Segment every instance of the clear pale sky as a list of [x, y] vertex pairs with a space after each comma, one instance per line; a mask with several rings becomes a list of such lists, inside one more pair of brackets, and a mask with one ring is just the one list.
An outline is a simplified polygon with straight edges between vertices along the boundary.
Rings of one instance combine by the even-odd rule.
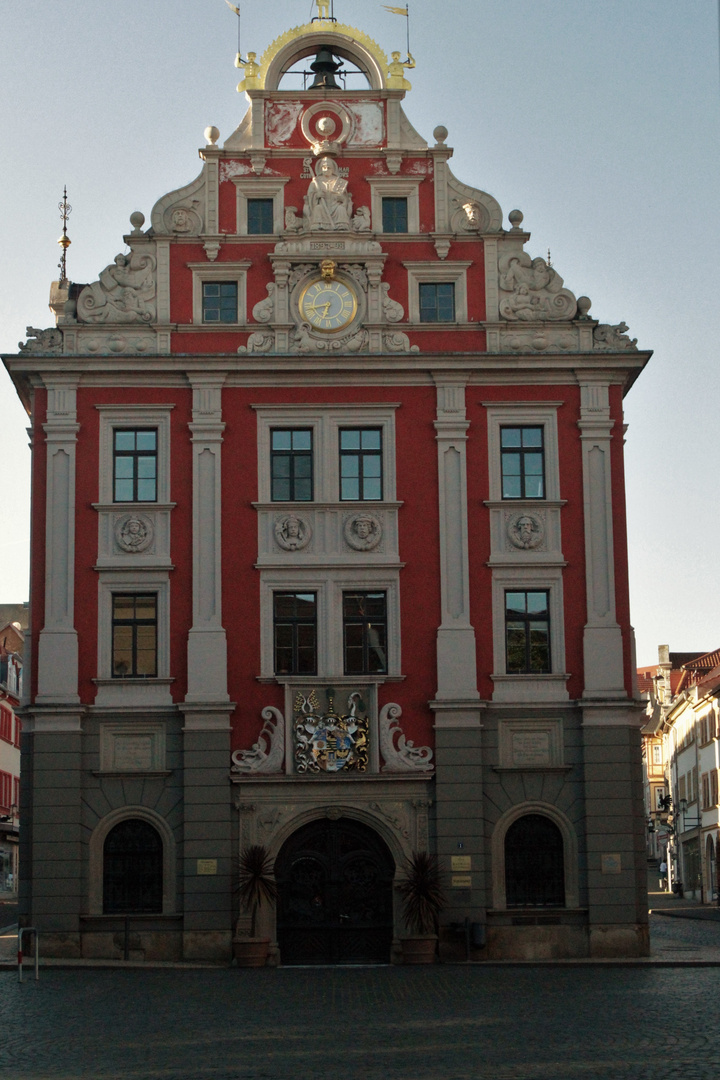
[[[450, 166], [459, 179], [494, 194], [506, 213], [517, 207], [524, 212], [531, 256], [547, 255], [572, 292], [591, 296], [593, 317], [609, 323], [627, 322], [640, 347], [656, 350], [649, 366], [626, 398], [626, 448], [632, 615], [637, 634], [639, 663], [653, 663], [660, 642], [680, 651], [720, 646], [719, 479], [719, 182], [718, 0], [410, 0], [410, 46], [417, 62], [405, 107], [411, 122], [428, 141], [436, 124], [446, 125], [455, 154]], [[237, 19], [222, 0], [147, 0], [2, 2], [0, 123], [3, 238], [0, 266], [0, 352], [15, 352], [27, 326], [52, 326], [47, 302], [51, 280], [58, 276], [59, 199], [66, 183], [71, 204], [69, 270], [71, 281], [90, 282], [121, 251], [130, 213], [141, 209], [148, 219], [155, 200], [198, 175], [204, 127], [215, 124], [223, 141], [238, 124], [247, 106], [236, 90]], [[0, 602], [21, 601], [28, 596], [29, 455], [24, 412], [4, 371], [0, 373], [0, 436], [3, 524], [0, 534]], [[241, 6], [242, 49], [262, 52], [275, 37], [314, 14], [312, 0], [235, 0]], [[384, 10], [379, 0], [335, 0], [335, 17], [367, 32], [387, 52], [405, 48], [405, 20]]]

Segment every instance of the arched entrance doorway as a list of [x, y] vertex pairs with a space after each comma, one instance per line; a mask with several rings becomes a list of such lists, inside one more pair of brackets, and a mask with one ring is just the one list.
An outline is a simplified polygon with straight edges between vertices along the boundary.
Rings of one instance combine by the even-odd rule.
[[393, 910], [392, 889], [395, 867], [393, 858], [385, 843], [373, 830], [359, 822], [346, 818], [331, 820], [324, 818], [301, 827], [285, 843], [275, 861], [275, 874], [278, 886], [277, 933], [281, 962], [285, 964], [389, 963], [393, 931]]

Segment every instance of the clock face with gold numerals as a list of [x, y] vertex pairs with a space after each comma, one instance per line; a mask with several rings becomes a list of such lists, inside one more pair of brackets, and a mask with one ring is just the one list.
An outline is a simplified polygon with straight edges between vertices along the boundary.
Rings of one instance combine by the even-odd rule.
[[322, 332], [335, 332], [346, 328], [353, 320], [357, 312], [357, 298], [354, 292], [344, 283], [336, 279], [312, 281], [304, 290], [299, 301], [299, 308], [302, 319], [308, 323], [315, 329]]

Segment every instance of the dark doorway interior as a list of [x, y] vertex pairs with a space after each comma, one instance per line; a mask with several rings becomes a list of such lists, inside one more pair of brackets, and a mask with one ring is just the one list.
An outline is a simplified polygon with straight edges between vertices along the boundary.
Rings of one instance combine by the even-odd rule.
[[302, 827], [287, 840], [276, 859], [275, 872], [279, 890], [277, 931], [281, 962], [287, 964], [389, 963], [393, 931], [392, 885], [395, 871], [394, 860], [383, 840], [370, 828], [349, 818], [335, 820], [323, 819]]
[[108, 833], [104, 846], [103, 889], [103, 910], [105, 914], [162, 913], [163, 879], [163, 847], [161, 838], [156, 829], [144, 820], [130, 819], [121, 822]]
[[565, 906], [564, 861], [563, 838], [558, 826], [548, 818], [539, 814], [529, 814], [518, 819], [508, 828], [505, 838], [505, 857], [506, 901], [508, 908], [531, 907]]

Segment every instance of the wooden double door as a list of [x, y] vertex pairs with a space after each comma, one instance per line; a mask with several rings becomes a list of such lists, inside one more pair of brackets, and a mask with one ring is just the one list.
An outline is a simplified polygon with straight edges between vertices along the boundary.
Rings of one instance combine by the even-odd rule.
[[371, 829], [359, 822], [345, 818], [332, 820], [325, 818], [303, 826], [287, 840], [276, 859], [275, 874], [279, 889], [277, 930], [281, 964], [389, 963], [393, 934], [393, 900], [392, 887], [395, 870], [394, 860], [384, 841]]

